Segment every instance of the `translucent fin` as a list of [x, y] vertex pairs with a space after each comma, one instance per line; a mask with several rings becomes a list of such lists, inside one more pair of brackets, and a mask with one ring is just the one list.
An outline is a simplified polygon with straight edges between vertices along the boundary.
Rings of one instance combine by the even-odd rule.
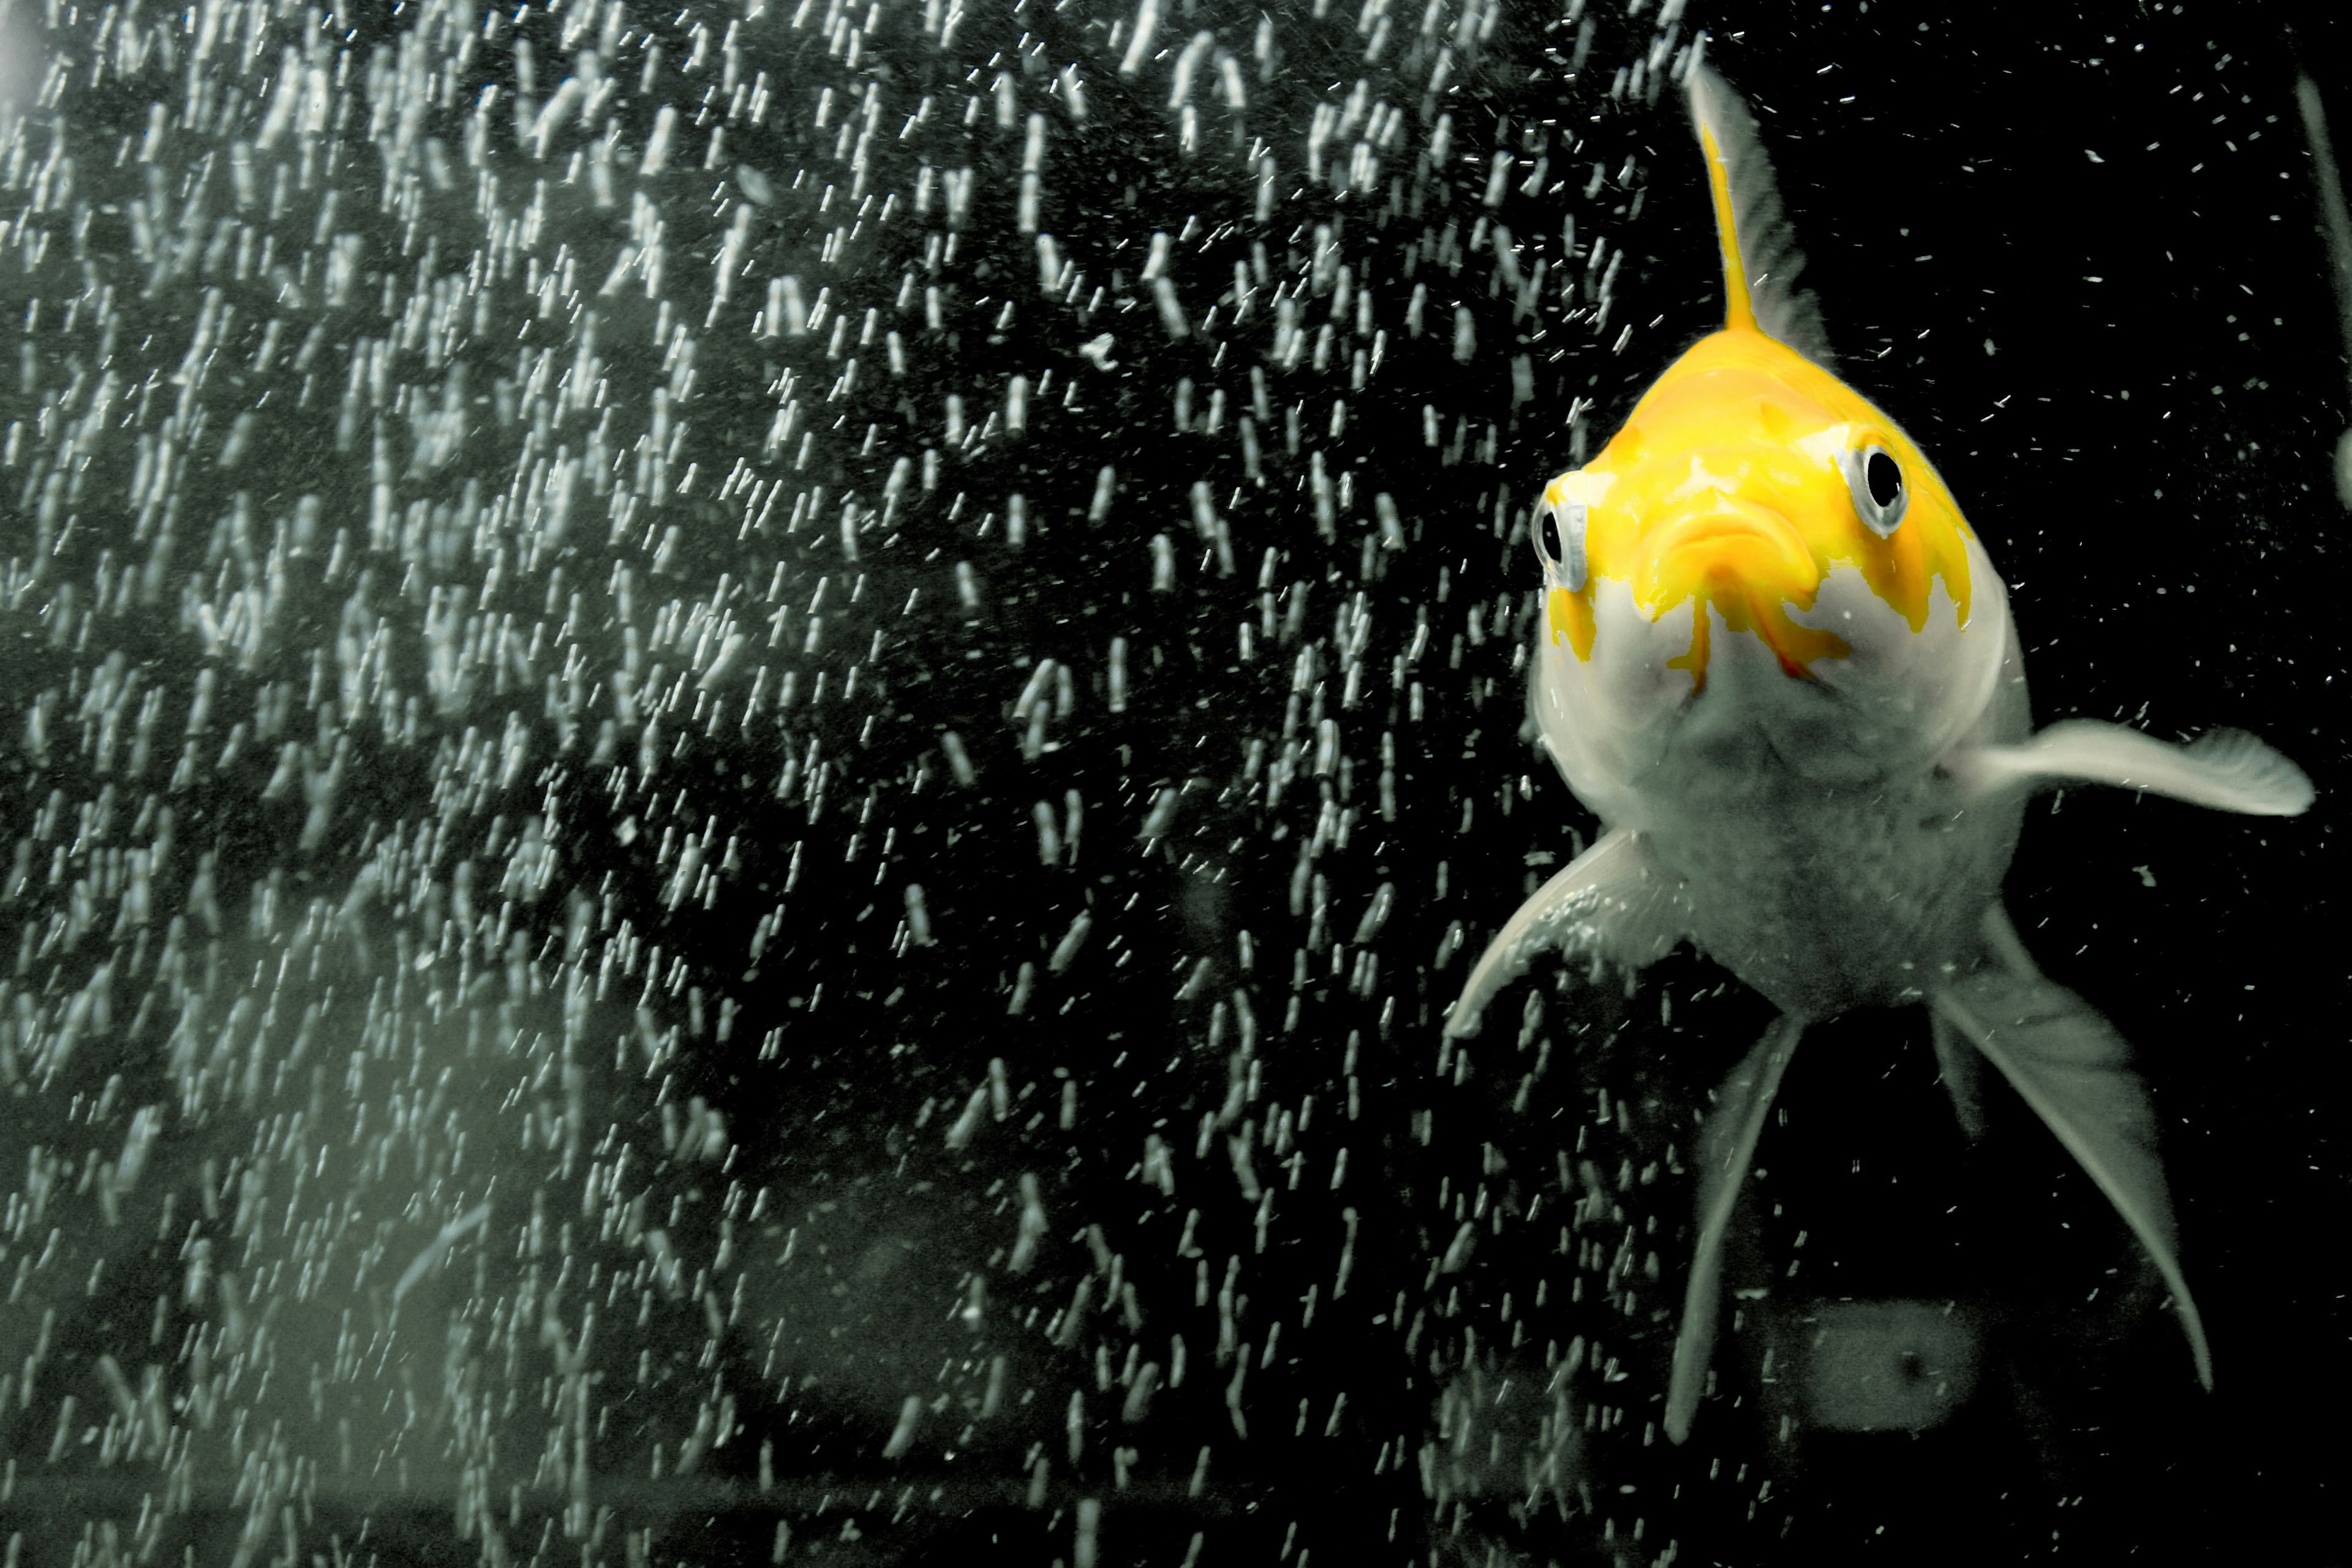
[[1690, 113], [1707, 161], [1726, 281], [1727, 328], [1759, 330], [1826, 368], [1832, 360], [1815, 296], [1793, 287], [1805, 264], [1785, 215], [1755, 121], [1744, 103], [1709, 66], [1696, 61], [1686, 79]]
[[1701, 1138], [1698, 1204], [1698, 1230], [1681, 1324], [1674, 1352], [1664, 1429], [1676, 1445], [1686, 1439], [1707, 1378], [1720, 1308], [1721, 1260], [1725, 1237], [1766, 1119], [1777, 1095], [1785, 1068], [1805, 1025], [1802, 1018], [1785, 1014], [1775, 1021], [1723, 1086]]
[[[2342, 342], [2347, 353], [2352, 353], [2352, 209], [2347, 209], [2342, 181], [2333, 153], [2319, 90], [2307, 74], [2298, 74], [2295, 89], [2313, 163], [2313, 182], [2318, 196], [2336, 287]], [[2339, 502], [2352, 509], [2352, 429], [2339, 438], [2336, 450], [2336, 473]]]
[[2001, 904], [1996, 902], [1988, 907], [1980, 922], [1981, 931], [1992, 953], [2011, 973], [2021, 979], [2039, 980], [2042, 974]]
[[1445, 1024], [1446, 1033], [1458, 1038], [1476, 1033], [1483, 1010], [1497, 992], [1521, 974], [1548, 945], [1570, 952], [1586, 952], [1636, 969], [1665, 955], [1684, 933], [1679, 883], [1654, 867], [1640, 834], [1618, 828], [1604, 835], [1540, 888], [1515, 913], [1489, 944], [1471, 973]]
[[2233, 730], [2215, 730], [2185, 745], [2176, 745], [2117, 725], [2092, 721], [2069, 721], [2049, 726], [2022, 744], [1982, 747], [1958, 753], [1946, 763], [1947, 771], [1974, 792], [1986, 795], [2007, 788], [2079, 781], [2152, 792], [2199, 805], [2248, 815], [2293, 816], [2306, 811], [2316, 795], [2309, 779], [2295, 763], [2254, 736]]
[[1985, 1131], [1978, 1055], [1944, 1016], [1931, 1013], [1931, 1039], [1939, 1071], [1939, 1079], [1952, 1101], [1957, 1121], [1970, 1142], [1981, 1140]]
[[2128, 1047], [2119, 1035], [2074, 994], [2045, 980], [1986, 969], [1934, 995], [1931, 1005], [1993, 1063], [2097, 1185], [2149, 1254], [2173, 1296], [2200, 1382], [2210, 1390], [2213, 1379], [2208, 1341], [2178, 1259], [2175, 1221], [2156, 1142], [2156, 1121], [2145, 1085], [2128, 1065]]
[[[1949, 1019], [1930, 1007], [1931, 1039], [1938, 1065], [1940, 1079], [1953, 1101], [1957, 1119], [1971, 1142], [1981, 1139], [1985, 1131], [1979, 1054]], [[2015, 980], [2038, 981], [2042, 976], [2002, 905], [1996, 901], [1986, 908], [1979, 925], [1987, 954]]]
[[2314, 166], [2314, 182], [2319, 198], [2331, 267], [2336, 288], [2341, 330], [2346, 349], [2352, 352], [2352, 208], [2347, 208], [2342, 180], [2334, 156], [2319, 89], [2307, 74], [2299, 74], [2294, 87]]

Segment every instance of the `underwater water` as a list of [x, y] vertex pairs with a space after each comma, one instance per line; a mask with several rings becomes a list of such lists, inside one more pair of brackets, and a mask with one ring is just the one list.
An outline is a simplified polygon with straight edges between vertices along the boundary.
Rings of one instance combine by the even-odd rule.
[[[323, 5], [43, 2], [0, 6], [0, 306], [23, 327], [0, 384], [1, 854], [0, 1530], [10, 1563], [1609, 1563], [2236, 1557], [2302, 1547], [2342, 1482], [2329, 1424], [2345, 1382], [2341, 907], [2328, 858], [2343, 755], [2332, 451], [2352, 412], [2294, 71], [2352, 126], [2346, 29], [2279, 4], [2049, 7], [1226, 0]], [[1845, 377], [1903, 421], [1958, 494], [2011, 589], [2038, 714], [2259, 731], [2319, 783], [2309, 816], [2244, 820], [2084, 790], [2035, 805], [2008, 889], [2028, 944], [2137, 1046], [2217, 1368], [2202, 1391], [2153, 1272], [2093, 1186], [2016, 1104], [1972, 1147], [1952, 1122], [1917, 1008], [1838, 1020], [1793, 1065], [1733, 1237], [1714, 1394], [1682, 1447], [1658, 1429], [1693, 1226], [1689, 1153], [1710, 1095], [1771, 1010], [1688, 952], [1623, 984], [1543, 965], [1458, 1046], [1439, 1026], [1480, 946], [1594, 826], [1529, 742], [1524, 683], [1537, 607], [1527, 508], [1722, 310], [1705, 187], [1673, 78], [1703, 29], [1706, 57], [1757, 108]]]

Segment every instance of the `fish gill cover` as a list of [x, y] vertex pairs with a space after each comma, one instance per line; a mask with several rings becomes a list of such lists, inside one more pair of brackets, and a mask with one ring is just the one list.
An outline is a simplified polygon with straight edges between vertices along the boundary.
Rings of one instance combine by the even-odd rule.
[[[37, 1561], [919, 1562], [1660, 1561], [1710, 1542], [1750, 1561], [1814, 1517], [1765, 1356], [1754, 1417], [1675, 1458], [1654, 1445], [1696, 1118], [1759, 1016], [1694, 958], [1633, 1000], [1560, 973], [1466, 1047], [1437, 1029], [1466, 958], [1582, 826], [1524, 743], [1528, 501], [1713, 311], [1705, 211], [1672, 80], [1697, 35], [1680, 5], [843, 3], [301, 7], [250, 3], [6, 10], [5, 306], [23, 325], [19, 372], [1, 397], [7, 693], [0, 1162], [18, 1173], [0, 1231], [0, 1517]], [[2078, 1194], [2063, 1213], [2098, 1237], [2011, 1313], [2103, 1347], [2152, 1307], [2131, 1251]], [[2075, 1465], [2042, 1373], [2015, 1379], [2028, 1411], [2021, 1488]], [[1777, 1203], [1737, 1268], [1796, 1271]], [[1801, 37], [1751, 51], [1799, 99]]]

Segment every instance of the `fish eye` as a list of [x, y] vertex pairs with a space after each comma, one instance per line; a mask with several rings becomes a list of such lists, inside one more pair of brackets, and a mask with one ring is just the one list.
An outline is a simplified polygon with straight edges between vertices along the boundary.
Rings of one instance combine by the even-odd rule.
[[1864, 469], [1873, 500], [1883, 509], [1890, 506], [1899, 494], [1902, 487], [1900, 469], [1891, 456], [1881, 450], [1872, 452], [1865, 461]]
[[1532, 536], [1538, 556], [1549, 574], [1558, 574], [1567, 590], [1580, 591], [1585, 578], [1585, 539], [1586, 508], [1582, 500], [1570, 499], [1556, 503], [1539, 503], [1532, 520]]
[[1907, 508], [1908, 493], [1899, 463], [1885, 447], [1874, 444], [1846, 453], [1843, 463], [1858, 518], [1880, 538], [1890, 536], [1902, 521]]

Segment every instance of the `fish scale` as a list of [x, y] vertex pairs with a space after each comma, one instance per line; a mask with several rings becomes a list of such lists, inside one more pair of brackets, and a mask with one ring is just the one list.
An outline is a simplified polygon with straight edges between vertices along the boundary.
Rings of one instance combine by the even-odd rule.
[[1998, 886], [2015, 840], [2020, 811], [1964, 829], [1951, 820], [1958, 793], [1949, 783], [1928, 774], [1896, 790], [1820, 790], [1776, 784], [1768, 794], [1746, 790], [1737, 808], [1690, 812], [1695, 826], [1659, 849], [1660, 864], [1688, 885], [1710, 890], [1689, 912], [1694, 944], [1787, 1011], [1822, 1017], [1859, 1005], [1920, 999], [1931, 976], [1971, 956], [1978, 943], [1977, 916]]

